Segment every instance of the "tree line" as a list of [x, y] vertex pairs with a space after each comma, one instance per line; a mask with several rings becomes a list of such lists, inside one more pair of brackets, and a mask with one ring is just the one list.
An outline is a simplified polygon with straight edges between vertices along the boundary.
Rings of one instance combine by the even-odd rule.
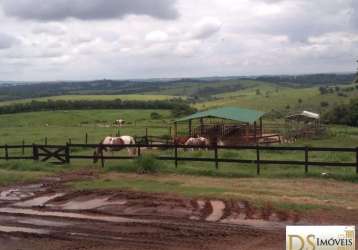
[[347, 125], [352, 126], [358, 126], [358, 99], [353, 99], [347, 104], [342, 104], [334, 107], [329, 111], [325, 114], [323, 118], [325, 122], [335, 124]]
[[26, 112], [48, 111], [63, 110], [79, 110], [102, 109], [143, 109], [166, 110], [171, 110], [174, 117], [191, 114], [197, 110], [188, 105], [183, 99], [165, 100], [148, 101], [130, 100], [126, 100], [116, 99], [114, 100], [61, 100], [33, 101], [26, 103], [18, 103], [2, 106], [0, 106], [0, 114], [10, 114]]

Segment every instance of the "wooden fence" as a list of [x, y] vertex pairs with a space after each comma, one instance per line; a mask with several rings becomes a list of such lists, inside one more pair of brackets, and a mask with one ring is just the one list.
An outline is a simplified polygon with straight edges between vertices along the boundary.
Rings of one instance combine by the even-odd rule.
[[[235, 163], [252, 164], [256, 165], [257, 174], [259, 175], [261, 170], [261, 166], [266, 164], [277, 165], [294, 165], [303, 166], [305, 173], [308, 173], [309, 167], [319, 166], [342, 167], [354, 167], [358, 175], [358, 148], [308, 147], [295, 147], [273, 146], [213, 146], [190, 146], [170, 144], [138, 144], [134, 145], [127, 145], [124, 147], [137, 148], [137, 156], [106, 156], [101, 154], [99, 158], [103, 168], [106, 160], [127, 160], [139, 158], [144, 149], [153, 148], [160, 150], [172, 150], [173, 156], [157, 156], [157, 160], [173, 161], [176, 167], [178, 167], [178, 162], [182, 161], [205, 162], [213, 162], [216, 168], [219, 169], [219, 163]], [[0, 156], [0, 160], [24, 160], [47, 161], [54, 160], [61, 164], [68, 164], [73, 160], [85, 159], [92, 160], [94, 155], [79, 155], [73, 153], [74, 149], [78, 149], [82, 150], [86, 149], [119, 147], [112, 145], [90, 144], [72, 144], [68, 143], [65, 145], [8, 145], [0, 146], [4, 151], [4, 155]], [[309, 156], [310, 152], [333, 152], [350, 153], [354, 155], [355, 162], [339, 162], [317, 161], [310, 161]], [[273, 152], [277, 151], [297, 151], [302, 153], [302, 160], [261, 160], [262, 152]], [[220, 150], [250, 150], [255, 152], [255, 159], [238, 159], [220, 158], [219, 155]], [[212, 153], [212, 157], [182, 157], [178, 155], [179, 150], [189, 150], [194, 149], [210, 150]], [[10, 156], [10, 149], [20, 149], [23, 154], [19, 156]], [[31, 155], [25, 155], [24, 153], [25, 149], [30, 149]]]

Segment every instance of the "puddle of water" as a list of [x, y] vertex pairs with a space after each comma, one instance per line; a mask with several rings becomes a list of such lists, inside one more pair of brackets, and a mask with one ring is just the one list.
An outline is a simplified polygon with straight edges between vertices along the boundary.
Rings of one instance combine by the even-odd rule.
[[[124, 238], [122, 237], [114, 237], [101, 235], [97, 235], [94, 237], [99, 237], [103, 239], [119, 240], [124, 240]], [[76, 236], [88, 238], [93, 237], [93, 236], [89, 234], [81, 233], [80, 233], [73, 232], [69, 234], [72, 236]]]
[[60, 197], [64, 195], [63, 193], [60, 193], [56, 194], [50, 195], [38, 197], [33, 199], [21, 202], [14, 204], [14, 206], [21, 207], [30, 207], [43, 206], [49, 201], [58, 197]]
[[51, 204], [50, 206], [66, 210], [89, 210], [98, 208], [111, 205], [123, 205], [127, 203], [128, 202], [123, 200], [121, 201], [109, 201], [107, 200], [111, 197], [102, 197], [104, 198], [99, 198], [81, 201], [72, 200], [65, 203], [64, 204], [56, 205]]
[[237, 218], [236, 219], [232, 218], [229, 218], [222, 220], [219, 222], [225, 223], [241, 225], [250, 226], [257, 228], [262, 229], [272, 230], [273, 228], [278, 229], [280, 229], [285, 228], [286, 224], [282, 223], [275, 222], [262, 220], [247, 219], [243, 219]]
[[217, 221], [221, 219], [223, 215], [225, 207], [226, 207], [224, 203], [225, 202], [219, 201], [210, 201], [213, 210], [212, 213], [205, 219], [208, 221]]
[[0, 213], [13, 214], [11, 215], [18, 214], [25, 215], [44, 216], [61, 218], [68, 219], [84, 219], [89, 220], [109, 222], [122, 223], [128, 222], [131, 223], [151, 223], [155, 222], [151, 220], [139, 219], [131, 219], [123, 217], [111, 216], [89, 215], [76, 213], [64, 212], [41, 211], [33, 210], [33, 209], [11, 208], [0, 208]]
[[6, 190], [1, 192], [0, 195], [0, 200], [7, 201], [18, 201], [24, 198], [26, 198], [30, 197], [34, 195], [32, 192], [28, 192], [22, 191], [18, 189], [9, 189], [11, 190]]
[[26, 224], [34, 225], [39, 226], [60, 227], [64, 227], [72, 225], [71, 223], [67, 223], [63, 222], [53, 221], [42, 219], [37, 219], [29, 218], [31, 219], [26, 219], [18, 220], [19, 223]]
[[203, 200], [198, 200], [197, 203], [200, 211], [201, 210], [205, 207], [205, 201]]
[[32, 184], [34, 185], [30, 185], [16, 188], [5, 190], [0, 193], [0, 200], [7, 201], [18, 201], [25, 198], [29, 198], [33, 196], [34, 196], [34, 192], [45, 191], [45, 189], [43, 185], [41, 184]]
[[42, 229], [38, 229], [22, 227], [18, 227], [4, 226], [0, 226], [0, 232], [10, 233], [19, 232], [25, 233], [40, 234], [49, 234], [49, 231], [47, 230]]

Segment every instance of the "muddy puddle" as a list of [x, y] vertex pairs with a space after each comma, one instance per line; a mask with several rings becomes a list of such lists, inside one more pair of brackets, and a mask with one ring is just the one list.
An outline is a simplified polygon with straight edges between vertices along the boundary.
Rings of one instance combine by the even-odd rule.
[[[229, 201], [216, 199], [195, 199], [174, 197], [167, 195], [120, 191], [81, 191], [73, 192], [61, 186], [52, 185], [48, 186], [40, 184], [3, 189], [0, 193], [0, 234], [26, 238], [37, 237], [41, 238], [46, 237], [55, 239], [59, 238], [71, 241], [85, 242], [89, 239], [94, 241], [105, 242], [104, 246], [117, 241], [126, 244], [138, 246], [134, 249], [141, 249], [149, 244], [153, 245], [155, 249], [170, 249], [166, 246], [181, 247], [177, 249], [186, 249], [197, 248], [210, 241], [218, 242], [232, 235], [241, 235], [251, 230], [256, 235], [261, 233], [265, 235], [273, 230], [283, 230], [286, 222], [292, 224], [293, 217], [276, 213], [268, 209], [253, 209], [248, 202]], [[265, 234], [255, 230], [265, 230]]]
[[60, 197], [64, 195], [64, 193], [57, 193], [55, 194], [47, 195], [24, 201], [15, 203], [14, 206], [19, 207], [42, 207], [46, 205], [46, 203], [56, 198]]
[[49, 230], [39, 229], [23, 227], [7, 226], [1, 226], [0, 224], [0, 230], [1, 232], [10, 233], [20, 233], [37, 234], [49, 234], [50, 232]]
[[223, 201], [219, 201], [215, 200], [217, 201], [210, 201], [212, 209], [212, 213], [205, 219], [208, 221], [213, 221], [211, 222], [218, 221], [223, 217], [225, 207], [226, 207], [224, 202]]
[[0, 213], [2, 213], [14, 215], [31, 215], [36, 216], [51, 217], [69, 219], [75, 219], [90, 220], [110, 222], [123, 223], [129, 222], [130, 223], [148, 223], [153, 222], [149, 220], [137, 219], [136, 219], [114, 216], [110, 216], [92, 215], [80, 213], [63, 212], [47, 211], [40, 211], [32, 209], [10, 208], [0, 208]]
[[32, 184], [34, 185], [30, 185], [4, 190], [0, 192], [0, 201], [17, 201], [28, 198], [32, 197], [38, 192], [42, 192], [46, 190], [46, 189], [43, 184]]
[[97, 209], [108, 206], [117, 206], [124, 205], [128, 202], [126, 200], [114, 201], [110, 201], [111, 196], [105, 196], [107, 197], [103, 197], [88, 199], [86, 200], [82, 198], [83, 199], [76, 199], [65, 202], [60, 203], [56, 202], [49, 204], [48, 203], [48, 207], [57, 209], [70, 210], [90, 210]]

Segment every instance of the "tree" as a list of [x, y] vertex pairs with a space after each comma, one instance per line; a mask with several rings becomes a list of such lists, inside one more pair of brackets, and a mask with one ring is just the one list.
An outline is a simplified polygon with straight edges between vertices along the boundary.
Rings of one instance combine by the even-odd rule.
[[301, 98], [299, 98], [298, 101], [299, 104], [303, 104], [301, 103], [303, 102]]
[[323, 95], [328, 93], [328, 91], [327, 87], [326, 87], [320, 86], [322, 87], [319, 87], [320, 94]]
[[352, 126], [358, 126], [358, 99], [354, 99], [348, 104], [344, 104], [337, 106], [336, 106], [324, 115], [324, 119], [325, 121], [330, 123], [347, 125]]
[[256, 95], [260, 95], [261, 93], [260, 89], [256, 89]]

